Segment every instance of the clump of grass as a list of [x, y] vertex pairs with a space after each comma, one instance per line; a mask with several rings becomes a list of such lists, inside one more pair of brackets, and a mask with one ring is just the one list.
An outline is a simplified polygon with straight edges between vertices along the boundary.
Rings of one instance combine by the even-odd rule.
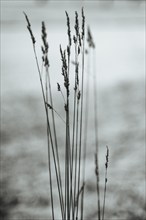
[[[70, 20], [68, 13], [66, 11], [68, 43], [64, 50], [60, 44], [60, 53], [62, 65], [61, 73], [63, 77], [64, 83], [65, 95], [62, 89], [62, 85], [57, 82], [57, 89], [61, 94], [64, 104], [65, 120], [54, 107], [53, 98], [53, 94], [51, 86], [52, 85], [49, 68], [49, 59], [48, 55], [49, 49], [49, 45], [47, 39], [47, 34], [45, 22], [42, 22], [42, 44], [41, 48], [42, 52], [42, 66], [40, 68], [36, 51], [36, 41], [32, 31], [31, 24], [26, 14], [24, 13], [27, 23], [27, 27], [31, 37], [35, 59], [38, 71], [46, 117], [47, 127], [48, 153], [48, 165], [49, 175], [50, 195], [51, 201], [52, 219], [56, 220], [56, 209], [55, 209], [53, 188], [52, 171], [55, 170], [56, 180], [58, 192], [58, 196], [60, 207], [61, 220], [76, 220], [80, 219], [83, 220], [84, 216], [84, 208], [85, 192], [86, 180], [85, 176], [86, 166], [86, 159], [87, 139], [88, 129], [89, 107], [89, 81], [88, 79], [85, 86], [85, 53], [86, 53], [85, 46], [85, 17], [83, 7], [81, 11], [81, 16], [79, 16], [78, 12], [75, 12], [75, 17], [74, 34], [71, 33]], [[95, 156], [96, 178], [98, 220], [101, 220], [100, 196], [99, 177], [99, 170], [98, 159], [99, 155], [98, 148], [98, 123], [96, 77], [96, 69], [94, 65], [93, 73], [94, 71], [93, 80], [94, 101], [93, 104], [95, 124], [94, 123], [95, 137]], [[65, 151], [64, 175], [62, 174], [60, 164], [59, 146], [56, 128], [55, 115], [56, 115], [65, 123], [65, 140], [64, 153]], [[87, 70], [89, 75], [90, 69], [90, 61], [92, 57], [91, 55], [93, 50], [95, 51], [95, 45], [89, 26], [87, 32], [88, 54], [88, 65]], [[70, 85], [72, 83], [70, 80], [70, 76], [71, 68], [70, 70], [72, 50], [74, 53], [75, 62], [71, 62], [75, 65], [74, 72], [74, 91], [71, 90]], [[108, 158], [109, 152], [107, 147], [105, 184], [102, 220], [104, 220], [106, 190], [107, 176]], [[73, 103], [73, 116], [71, 113], [70, 107]], [[73, 101], [71, 98], [70, 93], [74, 93]], [[85, 88], [87, 90], [86, 97], [84, 90]], [[97, 64], [94, 60], [93, 65]], [[85, 117], [85, 121], [83, 121], [83, 117]], [[84, 101], [84, 95], [85, 97], [85, 104]], [[82, 137], [84, 132], [84, 138]], [[53, 157], [53, 163], [51, 162]], [[81, 21], [81, 27], [80, 24], [80, 19]]]

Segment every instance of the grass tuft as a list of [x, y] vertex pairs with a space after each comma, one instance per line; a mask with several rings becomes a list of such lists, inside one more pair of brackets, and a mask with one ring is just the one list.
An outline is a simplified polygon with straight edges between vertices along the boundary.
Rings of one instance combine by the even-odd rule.
[[[68, 13], [65, 11], [67, 22], [67, 27], [68, 43], [65, 50], [63, 50], [60, 44], [60, 52], [62, 67], [61, 67], [64, 83], [61, 85], [58, 81], [57, 85], [57, 89], [61, 94], [64, 103], [65, 119], [58, 112], [54, 107], [53, 98], [52, 85], [49, 66], [50, 67], [48, 54], [49, 52], [49, 45], [47, 39], [47, 32], [44, 20], [42, 23], [42, 44], [41, 48], [42, 52], [42, 66], [40, 68], [36, 51], [36, 41], [32, 30], [30, 21], [25, 12], [24, 15], [27, 23], [27, 27], [32, 41], [34, 54], [38, 71], [46, 117], [48, 149], [48, 167], [49, 175], [50, 195], [51, 201], [52, 219], [55, 220], [57, 212], [55, 208], [54, 191], [54, 184], [52, 179], [53, 171], [55, 170], [56, 181], [58, 192], [58, 199], [60, 206], [60, 219], [65, 220], [76, 220], [80, 219], [83, 220], [84, 216], [84, 205], [86, 181], [86, 153], [88, 145], [88, 134], [89, 104], [90, 84], [89, 75], [91, 71], [89, 66], [93, 65], [93, 101], [94, 117], [95, 125], [94, 123], [95, 137], [95, 170], [96, 178], [97, 200], [97, 206], [98, 220], [101, 220], [100, 196], [99, 177], [99, 167], [98, 162], [99, 156], [98, 147], [98, 122], [97, 101], [98, 101], [96, 85], [96, 56], [92, 59], [93, 52], [95, 51], [95, 45], [89, 26], [87, 29], [87, 42], [85, 40], [85, 20], [84, 9], [82, 8], [80, 16], [76, 10], [75, 15], [74, 35], [71, 34], [70, 19]], [[65, 125], [65, 137], [64, 154], [65, 152], [64, 168], [61, 167], [59, 151], [58, 136], [56, 126], [56, 115], [62, 120]], [[109, 150], [107, 146], [107, 151], [105, 167], [105, 183], [103, 207], [102, 220], [104, 220], [106, 194], [108, 161], [109, 155]], [[74, 82], [70, 82], [70, 74], [73, 74], [70, 68], [71, 63], [74, 65]], [[74, 61], [71, 62], [71, 57], [74, 53]], [[62, 90], [62, 86], [65, 88], [65, 95]], [[74, 90], [71, 89], [70, 84], [73, 84]], [[70, 93], [73, 93], [73, 100], [71, 97]], [[85, 53], [87, 57], [87, 63], [85, 57]], [[87, 43], [88, 49], [85, 49]], [[70, 109], [72, 105], [74, 109]]]

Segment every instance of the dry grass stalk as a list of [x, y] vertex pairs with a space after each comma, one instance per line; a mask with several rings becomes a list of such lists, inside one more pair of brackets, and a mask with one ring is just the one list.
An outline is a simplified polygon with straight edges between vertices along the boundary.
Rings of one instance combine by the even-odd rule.
[[102, 215], [102, 220], [104, 220], [105, 208], [105, 201], [106, 197], [107, 183], [107, 173], [109, 158], [109, 150], [108, 146], [106, 146], [107, 150], [106, 157], [105, 170], [105, 179], [104, 192], [103, 208]]
[[[82, 135], [83, 119], [83, 112], [84, 96], [84, 69], [85, 53], [85, 17], [83, 7], [82, 9], [82, 39], [81, 37], [82, 41], [80, 44], [81, 44], [82, 62], [81, 80], [81, 100], [80, 117], [80, 124], [79, 141], [79, 155], [78, 160], [79, 160], [78, 177], [78, 192], [80, 188], [81, 171], [81, 163], [82, 147]], [[78, 203], [77, 209], [77, 213], [76, 217], [78, 217], [78, 213], [79, 205]]]

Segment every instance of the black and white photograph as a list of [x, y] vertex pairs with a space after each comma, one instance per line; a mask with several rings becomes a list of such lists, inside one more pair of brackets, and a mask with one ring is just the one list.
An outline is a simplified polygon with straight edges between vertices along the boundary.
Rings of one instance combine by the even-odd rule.
[[1, 40], [0, 73], [0, 133], [0, 220], [146, 220], [146, 120], [145, 116], [146, 96], [145, 77], [146, 47], [146, 0], [0, 0], [1, 20], [1, 27], [0, 36]]

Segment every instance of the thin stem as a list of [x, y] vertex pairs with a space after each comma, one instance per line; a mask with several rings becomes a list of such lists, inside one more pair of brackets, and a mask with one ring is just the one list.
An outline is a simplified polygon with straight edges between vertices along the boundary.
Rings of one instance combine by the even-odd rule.
[[[50, 186], [51, 200], [52, 214], [52, 219], [54, 219], [54, 207], [53, 196], [52, 181], [52, 177], [51, 164], [50, 149], [49, 135], [49, 131], [48, 124], [47, 125], [47, 134], [48, 148], [48, 159], [49, 173]], [[46, 82], [45, 80], [46, 86], [46, 101], [48, 101], [48, 91], [47, 78], [47, 74], [46, 77]], [[46, 112], [48, 116], [48, 109], [46, 109]], [[43, 66], [42, 69], [43, 71]]]
[[[76, 114], [76, 107], [77, 91], [77, 79], [76, 81], [77, 77], [76, 67], [78, 60], [77, 47], [77, 43], [75, 43], [75, 77], [74, 92], [74, 103], [73, 118], [73, 127], [72, 142], [72, 165], [71, 169], [72, 167], [71, 172], [71, 183], [73, 186], [73, 174], [74, 168], [73, 170], [74, 166], [74, 153], [75, 137], [75, 128], [76, 122], [75, 124]], [[72, 212], [73, 216], [73, 220], [74, 218], [74, 197], [72, 194], [73, 199], [72, 197], [72, 201], [73, 207], [72, 206], [73, 212], [72, 210], [73, 214]]]
[[102, 219], [103, 220], [104, 220], [105, 206], [106, 195], [107, 183], [107, 168], [105, 171], [105, 178], [104, 191], [104, 195], [103, 206]]
[[70, 189], [69, 191], [70, 187], [70, 183], [69, 178], [70, 174], [69, 176], [70, 167], [69, 164], [70, 166], [69, 161], [69, 129], [68, 131], [69, 127], [69, 122], [68, 113], [66, 113], [66, 170], [67, 184], [66, 188], [67, 192], [66, 194], [67, 198], [67, 219], [70, 220]]
[[65, 186], [66, 202], [67, 220], [70, 220], [70, 195], [71, 187], [70, 183], [71, 167], [71, 157], [70, 140], [70, 124], [69, 113], [70, 109], [69, 102], [69, 78], [70, 62], [70, 53], [68, 53], [68, 66], [66, 70], [66, 80], [68, 81], [68, 85], [66, 87], [66, 101], [67, 99], [66, 108], [66, 148], [65, 152], [66, 156], [65, 163], [66, 179], [65, 184], [67, 185]]
[[99, 172], [98, 155], [98, 117], [97, 100], [97, 87], [96, 82], [97, 84], [96, 76], [97, 72], [96, 74], [96, 53], [94, 49], [93, 60], [94, 58], [93, 63], [93, 69], [94, 67], [93, 72], [93, 84], [94, 100], [94, 123], [95, 137], [96, 157], [96, 167], [97, 165], [96, 169], [98, 170], [96, 177], [97, 177], [97, 196], [98, 200], [97, 204], [98, 208], [98, 220], [102, 219], [101, 218], [100, 213], [100, 196], [99, 179]]
[[[63, 208], [64, 210], [63, 203], [63, 198], [62, 185], [61, 174], [60, 167], [60, 163], [58, 151], [58, 145], [57, 140], [56, 129], [55, 122], [54, 111], [58, 114], [60, 118], [62, 118], [54, 109], [53, 105], [53, 101], [52, 94], [51, 85], [50, 76], [48, 68], [47, 67], [46, 72], [48, 76], [49, 89], [50, 99], [51, 104], [52, 108], [52, 116], [53, 124], [54, 136], [56, 149], [57, 161], [58, 168], [59, 178], [60, 188], [61, 198], [62, 202], [61, 200], [62, 208], [62, 215], [63, 213]], [[64, 121], [63, 118], [62, 120]]]
[[42, 80], [41, 73], [39, 65], [37, 56], [35, 48], [35, 45], [33, 44], [34, 53], [36, 62], [39, 75], [39, 76], [41, 87], [43, 98], [44, 105], [46, 114], [47, 124], [50, 137], [51, 144], [52, 148], [53, 156], [54, 163], [56, 176], [58, 189], [59, 193], [60, 203], [60, 207], [61, 205], [60, 190], [59, 186], [59, 182], [57, 168], [55, 155], [53, 142], [52, 137], [50, 126], [49, 118], [47, 113], [47, 109], [45, 97], [45, 93], [44, 91], [43, 84]]
[[65, 121], [59, 113], [47, 102], [46, 101], [46, 105], [50, 108], [49, 109], [53, 110], [64, 123], [67, 123]]
[[[78, 177], [78, 192], [80, 188], [80, 178], [81, 162], [81, 156], [82, 150], [81, 152], [82, 142], [82, 128], [83, 112], [83, 105], [84, 89], [84, 60], [85, 48], [84, 50], [85, 44], [85, 38], [83, 37], [82, 53], [82, 75], [81, 90], [81, 104], [80, 119], [80, 130], [79, 145], [79, 162]], [[78, 217], [78, 207], [79, 205], [77, 204], [77, 210], [76, 217]], [[80, 202], [76, 202], [78, 203]]]
[[102, 220], [104, 220], [105, 206], [106, 193], [107, 185], [107, 171], [108, 167], [109, 155], [109, 150], [108, 146], [106, 146], [107, 150], [106, 158], [105, 169], [105, 180], [104, 191], [104, 195], [103, 208], [102, 216]]
[[65, 122], [65, 121], [59, 113], [53, 108], [53, 110], [59, 117], [63, 122], [64, 124]]
[[60, 91], [64, 102], [65, 104], [65, 98], [63, 93], [61, 89]]
[[[86, 91], [85, 108], [85, 117], [84, 134], [84, 142], [83, 147], [84, 145], [83, 152], [83, 168], [82, 172], [83, 178], [83, 183], [85, 182], [85, 178], [86, 162], [86, 153], [87, 149], [88, 131], [88, 126], [89, 110], [89, 93], [90, 77], [90, 56], [88, 55], [87, 54], [88, 58], [87, 63], [87, 67], [86, 84]], [[81, 210], [81, 220], [83, 220], [84, 204], [84, 189], [82, 193]], [[89, 49], [89, 55], [90, 53], [90, 47]]]
[[[41, 87], [43, 98], [46, 115], [47, 121], [47, 128], [48, 144], [48, 158], [49, 172], [51, 168], [50, 164], [51, 166], [50, 159], [50, 150], [49, 137], [50, 135], [51, 144], [53, 149], [51, 134], [49, 119], [47, 110], [46, 105], [45, 94], [44, 90], [43, 85], [41, 74], [40, 68], [39, 65], [37, 56], [35, 46], [33, 43], [33, 48], [36, 62], [39, 75], [39, 76]], [[52, 218], [53, 220], [55, 219], [54, 214], [54, 206], [52, 202]], [[50, 188], [52, 188], [51, 182], [51, 178], [50, 181]], [[51, 194], [51, 199], [53, 202], [52, 198], [53, 194]], [[50, 174], [51, 176], [51, 173]]]
[[76, 190], [77, 186], [77, 169], [78, 159], [77, 161], [78, 155], [78, 133], [79, 119], [79, 100], [77, 103], [77, 109], [76, 124], [76, 141], [75, 156], [75, 169], [74, 174], [75, 172], [74, 183], [74, 207], [73, 214], [73, 218], [74, 220], [75, 208], [77, 206], [76, 202], [77, 204], [76, 198], [76, 194], [77, 188]]

